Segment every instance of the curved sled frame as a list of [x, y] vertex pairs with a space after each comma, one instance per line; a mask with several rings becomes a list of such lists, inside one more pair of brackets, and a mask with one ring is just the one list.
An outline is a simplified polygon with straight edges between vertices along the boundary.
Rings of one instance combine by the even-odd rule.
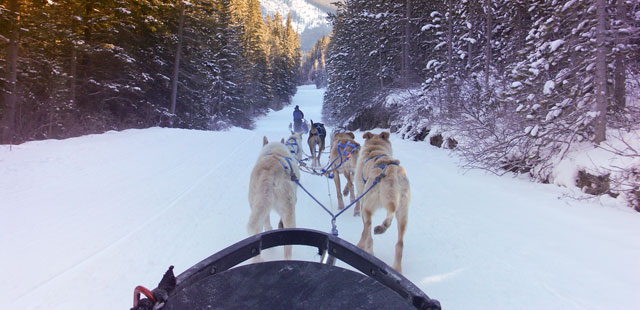
[[441, 309], [439, 302], [430, 298], [410, 281], [380, 260], [357, 247], [339, 238], [323, 232], [307, 229], [300, 229], [293, 228], [273, 230], [250, 237], [230, 246], [215, 254], [203, 260], [176, 277], [177, 285], [172, 295], [193, 284], [211, 275], [225, 271], [259, 254], [262, 250], [278, 246], [291, 245], [306, 245], [318, 248], [319, 255], [324, 256], [328, 252], [330, 256], [326, 263], [331, 264], [335, 261], [331, 257], [337, 258], [397, 293], [417, 309]]

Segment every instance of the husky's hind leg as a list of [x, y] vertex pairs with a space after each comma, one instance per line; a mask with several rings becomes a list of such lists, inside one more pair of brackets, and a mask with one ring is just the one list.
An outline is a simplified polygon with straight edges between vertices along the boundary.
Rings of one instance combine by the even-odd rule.
[[[289, 212], [282, 217], [281, 221], [283, 228], [294, 228], [296, 227], [295, 216], [295, 205], [294, 205], [290, 212]], [[284, 255], [286, 260], [290, 260], [292, 256], [292, 246], [287, 244], [284, 248]]]
[[[256, 206], [258, 207], [252, 208], [252, 210], [247, 228], [249, 235], [251, 236], [259, 234], [262, 230], [265, 220], [268, 220], [269, 214], [269, 209], [265, 210], [262, 206]], [[253, 262], [260, 262], [263, 260], [259, 254], [253, 258]]]

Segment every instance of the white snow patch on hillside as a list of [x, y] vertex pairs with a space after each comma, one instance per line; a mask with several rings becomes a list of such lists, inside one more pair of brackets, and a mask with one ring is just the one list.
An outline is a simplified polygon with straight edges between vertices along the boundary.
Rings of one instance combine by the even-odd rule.
[[[582, 190], [576, 187], [576, 178], [578, 171], [582, 170], [593, 175], [608, 175], [615, 182], [619, 182], [626, 183], [623, 181], [629, 177], [622, 175], [624, 169], [628, 170], [633, 167], [640, 168], [640, 156], [637, 152], [640, 148], [640, 130], [635, 130], [631, 131], [608, 129], [607, 139], [597, 148], [590, 143], [582, 143], [574, 144], [568, 152], [559, 160], [552, 173], [552, 179], [553, 183], [579, 192]], [[620, 189], [623, 190], [622, 195], [617, 199], [622, 201], [626, 199], [624, 190], [631, 190], [631, 188], [627, 188], [629, 184], [622, 184]]]
[[292, 26], [298, 33], [302, 33], [306, 28], [315, 28], [324, 25], [329, 25], [328, 21], [326, 20], [327, 14], [315, 6], [303, 0], [263, 0], [260, 1], [263, 14], [271, 16], [275, 15], [276, 13], [280, 13], [285, 21], [289, 13], [291, 12], [296, 16], [292, 20]]

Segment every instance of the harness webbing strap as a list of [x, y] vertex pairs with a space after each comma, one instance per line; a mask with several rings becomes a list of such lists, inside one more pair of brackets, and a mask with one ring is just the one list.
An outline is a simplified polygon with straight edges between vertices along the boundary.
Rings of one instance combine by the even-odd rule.
[[[384, 154], [374, 157], [370, 157], [364, 162], [363, 166], [366, 165], [366, 164], [369, 160], [374, 159], [374, 162], [383, 157], [388, 157], [388, 155]], [[395, 163], [391, 162], [393, 163], [381, 164], [375, 167], [380, 168], [383, 170], [383, 174], [384, 172], [384, 168], [385, 170], [388, 165], [394, 165], [398, 166], [400, 164], [396, 163]], [[364, 173], [362, 176], [363, 183], [366, 184], [368, 180], [368, 177], [366, 180], [364, 177]]]
[[334, 216], [332, 212], [328, 209], [317, 199], [299, 182], [299, 179], [295, 178], [296, 179], [292, 179], [295, 183], [307, 193], [312, 199], [326, 211], [329, 215]]
[[278, 161], [285, 170], [289, 170], [290, 171], [290, 175], [293, 180], [294, 176], [296, 178], [294, 170], [291, 162], [292, 158], [287, 156], [283, 156], [279, 154], [269, 153], [265, 155], [271, 155], [279, 157], [284, 159], [286, 162], [288, 166], [288, 167], [281, 161], [280, 160]]
[[294, 138], [289, 138], [286, 142], [285, 144], [290, 148], [290, 153], [291, 153], [297, 156], [298, 155], [300, 151], [300, 147], [297, 142]]
[[[308, 158], [302, 160], [298, 160], [298, 162], [301, 166], [301, 171], [314, 175], [322, 176], [337, 170], [351, 157], [352, 153], [356, 151], [361, 146], [353, 144], [349, 141], [346, 145], [341, 143], [338, 144], [338, 149], [340, 157], [337, 157], [324, 168], [317, 170], [313, 168], [305, 167], [307, 169], [302, 169], [303, 163], [301, 162], [308, 160]], [[334, 168], [330, 169], [339, 159], [340, 163]], [[352, 151], [346, 151], [346, 148], [350, 146], [352, 147]]]
[[326, 130], [323, 126], [318, 124], [314, 124], [314, 126], [312, 126], [316, 129], [316, 133], [314, 133], [310, 132], [309, 135], [312, 136], [317, 135], [326, 137]]
[[382, 164], [377, 167], [382, 167], [383, 171], [379, 175], [375, 177], [374, 182], [359, 196], [348, 205], [335, 215], [327, 208], [316, 198], [300, 183], [298, 178], [292, 175], [292, 180], [301, 188], [321, 207], [332, 217], [331, 221], [332, 225], [332, 234], [338, 237], [338, 232], [336, 222], [337, 217], [345, 212], [354, 205], [360, 200], [383, 179], [386, 175], [384, 169], [389, 165], [399, 165], [396, 163], [391, 163], [387, 164]]
[[[359, 196], [339, 212], [335, 214], [326, 207], [301, 184], [299, 179], [295, 174], [291, 160], [293, 159], [290, 157], [272, 153], [268, 153], [267, 155], [273, 155], [282, 158], [286, 161], [287, 165], [285, 165], [280, 159], [279, 162], [284, 169], [290, 171], [291, 180], [295, 183], [323, 209], [331, 216], [332, 235], [338, 236], [338, 231], [336, 221], [337, 217], [344, 213], [354, 205], [379, 183], [382, 178], [386, 176], [384, 172], [385, 168], [389, 165], [399, 165], [396, 163], [392, 163], [377, 165], [383, 170], [379, 175], [375, 177], [374, 182]], [[345, 145], [340, 143], [338, 146], [341, 162], [338, 166], [330, 171], [336, 170], [339, 167], [345, 162], [344, 157], [346, 156], [348, 160], [351, 155], [359, 146], [349, 142]], [[352, 147], [352, 151], [345, 152], [348, 146]], [[375, 157], [376, 160], [387, 155], [383, 155]], [[338, 158], [337, 158], [327, 167], [331, 167]], [[325, 168], [323, 174], [328, 172]], [[371, 159], [370, 157], [367, 161]]]
[[[322, 169], [322, 173], [325, 174], [330, 172], [337, 171], [351, 156], [360, 146], [351, 143], [351, 141], [348, 141], [347, 144], [338, 143], [337, 148], [338, 152], [340, 156], [335, 158], [326, 168]], [[331, 167], [339, 158], [341, 162], [335, 167], [332, 170]], [[352, 147], [351, 151], [346, 152], [346, 148], [350, 146]]]
[[373, 184], [358, 197], [338, 213], [334, 214], [327, 208], [317, 199], [300, 183], [298, 179], [292, 176], [292, 180], [301, 188], [321, 207], [332, 217], [331, 221], [332, 225], [332, 235], [338, 236], [338, 232], [336, 222], [337, 217], [342, 214], [354, 205], [361, 199], [374, 187], [378, 184], [381, 179], [386, 175], [381, 174], [375, 178]]
[[341, 127], [337, 127], [339, 128], [334, 129], [333, 134], [334, 135], [338, 133], [342, 133], [347, 132], [347, 129]]

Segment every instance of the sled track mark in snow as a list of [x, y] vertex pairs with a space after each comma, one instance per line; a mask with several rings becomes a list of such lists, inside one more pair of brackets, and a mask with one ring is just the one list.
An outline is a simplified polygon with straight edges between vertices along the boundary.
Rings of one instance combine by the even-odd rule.
[[37, 294], [39, 290], [43, 288], [58, 278], [67, 274], [73, 270], [84, 265], [121, 244], [144, 229], [151, 223], [155, 221], [177, 205], [178, 202], [185, 197], [192, 191], [200, 185], [223, 165], [228, 163], [240, 149], [242, 149], [248, 141], [255, 137], [256, 133], [254, 133], [240, 143], [221, 161], [210, 169], [179, 194], [160, 211], [143, 222], [134, 229], [120, 238], [92, 254], [81, 260], [77, 263], [61, 271], [50, 278], [45, 280], [31, 288], [14, 300], [14, 304], [20, 304], [20, 301], [34, 294]]
[[[194, 189], [200, 185], [203, 181], [209, 177], [222, 166], [228, 163], [232, 159], [234, 158], [236, 153], [242, 148], [244, 148], [245, 144], [254, 137], [257, 135], [254, 132], [252, 135], [237, 145], [227, 156], [211, 169], [197, 180], [190, 186], [181, 193], [173, 200], [161, 211], [159, 215], [166, 213], [170, 209], [175, 206], [178, 201], [179, 201]], [[153, 220], [151, 217], [149, 220], [144, 222], [143, 226], [147, 224], [147, 222]]]
[[571, 304], [577, 309], [589, 309], [589, 308], [579, 301], [564, 295], [560, 293], [556, 290], [546, 283], [542, 283], [538, 281], [542, 286], [547, 291], [558, 299], [563, 300], [570, 304]]

